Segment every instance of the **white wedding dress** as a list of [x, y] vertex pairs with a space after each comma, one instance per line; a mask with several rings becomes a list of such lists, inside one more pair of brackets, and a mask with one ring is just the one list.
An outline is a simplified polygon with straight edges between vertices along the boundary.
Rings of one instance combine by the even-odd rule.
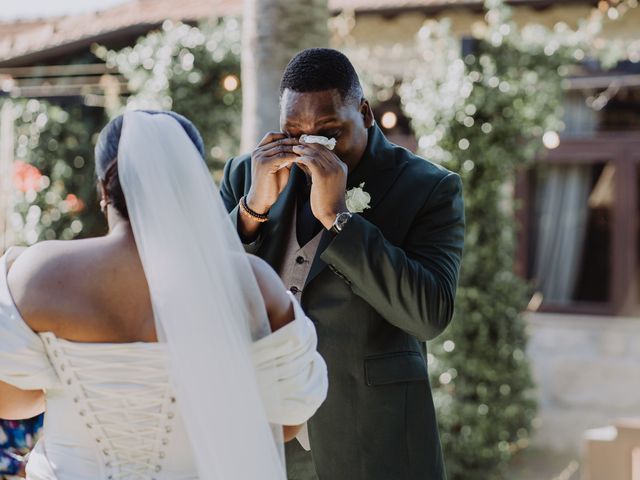
[[[26, 390], [45, 389], [47, 403], [43, 437], [30, 455], [27, 470], [29, 480], [108, 480], [161, 479], [182, 480], [199, 478], [191, 446], [176, 400], [169, 382], [165, 345], [160, 343], [99, 344], [71, 342], [58, 338], [52, 333], [35, 334], [23, 320], [13, 301], [7, 283], [6, 255], [0, 258], [0, 380]], [[293, 297], [296, 320], [275, 333], [254, 343], [254, 360], [263, 382], [268, 382], [271, 374], [269, 367], [274, 358], [282, 357], [283, 346], [288, 351], [299, 349], [295, 356], [300, 360], [289, 363], [302, 368], [307, 362], [298, 353], [314, 350], [300, 333], [301, 325], [309, 321]], [[291, 390], [288, 401], [317, 402], [324, 389], [310, 389], [308, 398]]]
[[0, 260], [0, 380], [23, 389], [44, 389], [47, 403], [43, 438], [32, 453], [27, 466], [28, 480], [148, 480], [152, 479], [247, 480], [286, 480], [281, 426], [304, 424], [325, 400], [328, 386], [326, 365], [318, 353], [315, 328], [292, 296], [296, 320], [271, 334], [262, 296], [239, 239], [199, 152], [178, 122], [167, 115], [128, 111], [124, 116], [118, 155], [119, 178], [124, 192], [133, 233], [149, 287], [159, 343], [89, 344], [69, 342], [49, 333], [35, 334], [22, 319], [8, 289], [6, 256]]

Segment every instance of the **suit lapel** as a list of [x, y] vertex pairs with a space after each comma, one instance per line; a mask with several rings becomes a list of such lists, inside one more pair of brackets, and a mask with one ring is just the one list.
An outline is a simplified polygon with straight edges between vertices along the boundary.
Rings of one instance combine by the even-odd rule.
[[354, 172], [349, 176], [347, 189], [358, 187], [361, 183], [365, 184], [363, 189], [371, 195], [370, 209], [365, 210], [361, 215], [366, 216], [380, 204], [385, 195], [403, 169], [406, 160], [398, 157], [397, 152], [399, 148], [389, 142], [375, 123], [369, 130], [369, 142], [362, 160]]
[[323, 229], [321, 233], [321, 238], [317, 250], [304, 286], [303, 291], [316, 276], [326, 267], [326, 263], [322, 261], [320, 257], [321, 253], [325, 250], [333, 238], [333, 234], [325, 229]]
[[[359, 186], [363, 181], [366, 185], [362, 188], [371, 195], [370, 208], [361, 213], [363, 217], [369, 219], [404, 168], [406, 160], [398, 159], [396, 153], [396, 147], [387, 141], [380, 129], [374, 124], [369, 130], [369, 138], [367, 148], [359, 165], [349, 176], [347, 184], [348, 189]], [[333, 238], [331, 233], [324, 230], [313, 262], [305, 284], [305, 288], [326, 268], [326, 263], [321, 260], [320, 256], [331, 242]]]

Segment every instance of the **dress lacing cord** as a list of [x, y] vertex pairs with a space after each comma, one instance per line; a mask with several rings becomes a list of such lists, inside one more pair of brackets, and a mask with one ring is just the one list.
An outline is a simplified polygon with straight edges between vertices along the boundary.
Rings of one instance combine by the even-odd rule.
[[147, 480], [161, 471], [173, 419], [175, 415], [175, 399], [172, 395], [165, 365], [146, 349], [128, 348], [115, 344], [91, 344], [91, 355], [87, 355], [87, 345], [61, 341], [51, 334], [43, 334], [47, 351], [58, 374], [66, 386], [73, 391], [78, 414], [82, 417], [88, 430], [98, 446], [108, 479]]

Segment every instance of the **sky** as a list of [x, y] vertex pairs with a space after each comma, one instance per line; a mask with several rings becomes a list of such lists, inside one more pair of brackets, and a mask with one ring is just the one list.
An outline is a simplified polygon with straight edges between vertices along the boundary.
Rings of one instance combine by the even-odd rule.
[[100, 10], [116, 4], [123, 3], [128, 0], [0, 0], [0, 20], [4, 21], [20, 19], [29, 19], [93, 11]]

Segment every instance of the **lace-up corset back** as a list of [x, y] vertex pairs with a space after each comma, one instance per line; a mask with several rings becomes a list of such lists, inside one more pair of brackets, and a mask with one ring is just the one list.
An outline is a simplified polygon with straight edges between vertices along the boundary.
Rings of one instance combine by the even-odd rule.
[[80, 344], [59, 339], [49, 332], [41, 335], [48, 356], [64, 387], [71, 396], [74, 409], [95, 444], [105, 479], [154, 479], [163, 470], [177, 411], [175, 398], [170, 387], [165, 361], [165, 347], [160, 344]]

